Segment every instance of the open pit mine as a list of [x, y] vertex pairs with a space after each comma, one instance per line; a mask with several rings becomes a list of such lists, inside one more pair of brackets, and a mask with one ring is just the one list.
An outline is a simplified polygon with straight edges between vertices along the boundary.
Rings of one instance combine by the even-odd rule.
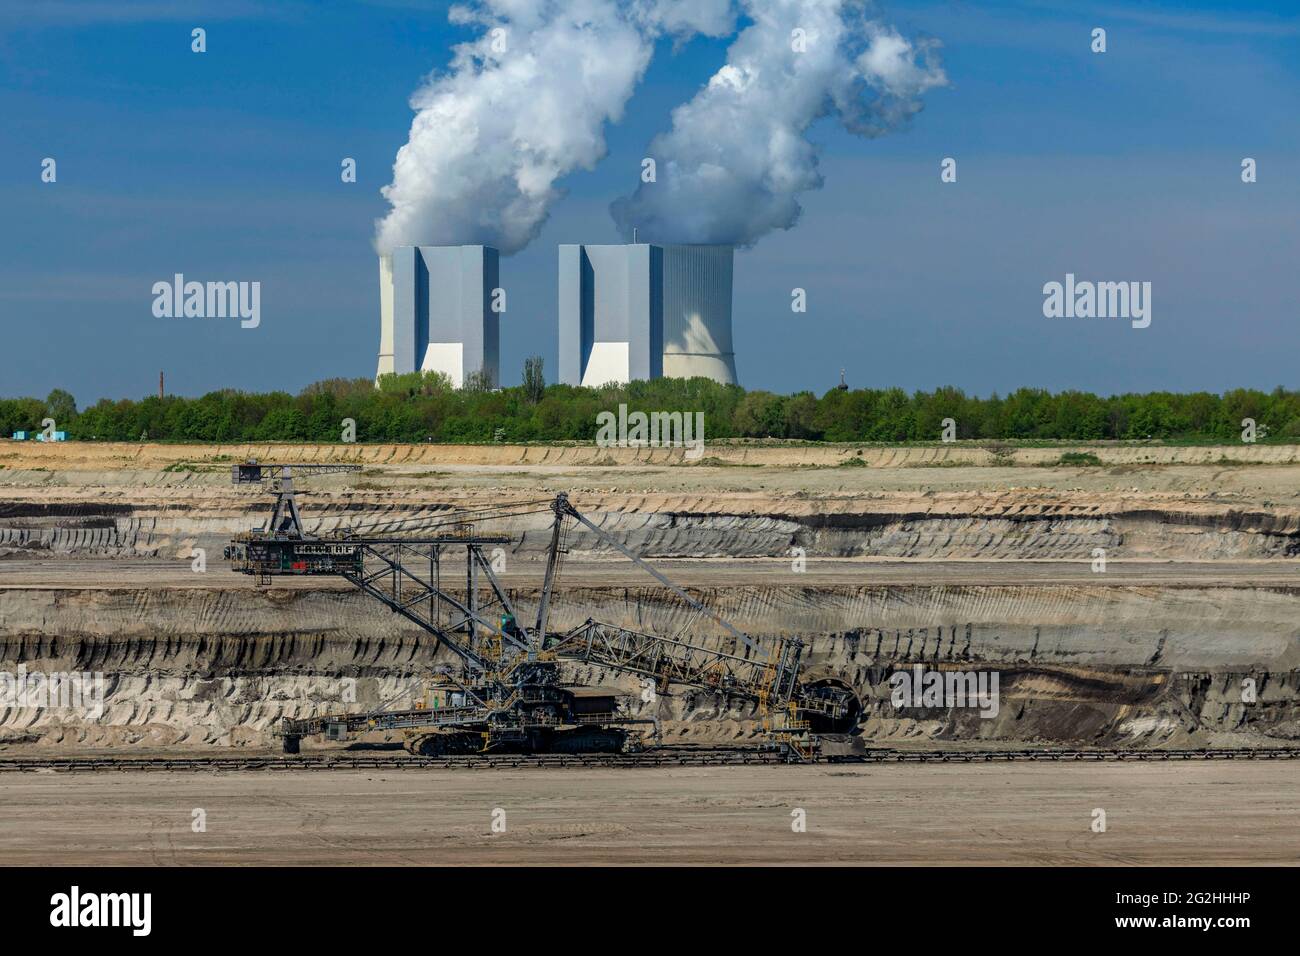
[[[769, 746], [774, 700], [732, 682], [750, 662], [760, 670], [774, 647], [800, 645], [796, 697], [815, 687], [836, 706], [803, 711], [790, 722], [843, 756], [875, 750], [1116, 749], [1294, 748], [1300, 738], [1300, 465], [1295, 447], [1198, 448], [1090, 447], [1101, 465], [1058, 466], [1062, 449], [767, 447], [719, 444], [697, 463], [670, 449], [387, 446], [173, 446], [72, 444], [0, 448], [0, 672], [102, 675], [102, 710], [0, 702], [0, 751], [7, 756], [281, 753], [286, 726], [301, 732], [290, 753], [412, 749], [401, 722], [334, 730], [340, 715], [429, 710], [466, 703], [448, 676], [462, 656], [415, 620], [336, 574], [240, 575], [230, 544], [267, 523], [275, 499], [257, 482], [231, 483], [232, 466], [251, 461], [359, 465], [350, 472], [303, 474], [294, 488], [303, 530], [311, 539], [337, 540], [362, 528], [397, 540], [413, 528], [452, 527], [472, 513], [495, 516], [475, 526], [492, 582], [449, 557], [438, 586], [449, 606], [488, 608], [497, 598], [517, 612], [494, 638], [507, 640], [546, 603], [545, 633], [573, 634], [593, 619], [621, 634], [659, 635], [718, 661], [732, 661], [726, 680], [682, 682], [614, 657], [556, 652], [558, 683], [600, 694], [646, 746]], [[983, 705], [901, 692], [902, 684], [932, 672], [978, 675], [997, 696]], [[530, 506], [559, 496], [585, 519], [564, 525], [561, 568], [547, 585], [557, 518], [552, 508]], [[649, 561], [660, 575], [650, 577], [627, 554]]]

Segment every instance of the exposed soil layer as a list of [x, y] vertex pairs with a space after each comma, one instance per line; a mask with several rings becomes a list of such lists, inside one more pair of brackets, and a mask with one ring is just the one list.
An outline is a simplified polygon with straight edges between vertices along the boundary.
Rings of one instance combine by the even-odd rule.
[[[810, 556], [1004, 560], [1090, 560], [1099, 547], [1109, 559], [1198, 561], [1233, 559], [1292, 559], [1300, 557], [1300, 506], [1158, 493], [1106, 494], [1015, 488], [948, 492], [901, 490], [863, 494], [823, 494], [738, 491], [627, 494], [594, 490], [572, 493], [574, 504], [643, 555], [651, 557], [782, 557], [801, 549]], [[19, 474], [0, 475], [0, 555], [74, 554], [117, 557], [152, 556], [186, 558], [194, 546], [219, 552], [231, 535], [259, 525], [266, 518], [266, 497], [255, 490], [232, 490], [210, 475], [141, 487], [110, 484], [19, 485]], [[375, 532], [448, 516], [455, 508], [536, 502], [548, 489], [427, 488], [424, 481], [409, 480], [392, 490], [318, 490], [299, 495], [309, 530], [322, 534], [363, 525]], [[548, 516], [540, 503], [537, 514], [501, 522], [494, 527], [520, 538], [509, 550], [527, 556], [545, 548]], [[571, 537], [577, 553], [610, 549], [584, 528]]]
[[65, 470], [106, 469], [160, 469], [187, 463], [225, 463], [249, 460], [303, 462], [343, 462], [377, 466], [436, 465], [491, 466], [590, 466], [668, 464], [703, 467], [716, 463], [777, 467], [838, 464], [855, 459], [870, 467], [891, 468], [939, 465], [1039, 465], [1056, 463], [1064, 452], [1082, 451], [1096, 456], [1105, 465], [1120, 465], [1252, 463], [1300, 464], [1300, 444], [1246, 444], [1193, 446], [1106, 442], [1021, 448], [1002, 442], [963, 441], [930, 445], [886, 446], [858, 443], [808, 445], [740, 440], [707, 441], [703, 455], [689, 460], [683, 448], [603, 448], [593, 444], [513, 445], [294, 444], [290, 443], [233, 444], [65, 443], [0, 443], [0, 463]]
[[[835, 679], [852, 687], [863, 705], [857, 730], [868, 739], [1048, 742], [1078, 745], [1264, 745], [1300, 739], [1300, 588], [1019, 587], [1005, 586], [751, 587], [704, 590], [702, 598], [757, 639], [798, 635], [808, 643], [806, 680]], [[359, 592], [298, 589], [9, 589], [0, 592], [0, 666], [105, 674], [105, 713], [95, 721], [64, 710], [9, 708], [0, 713], [4, 741], [59, 746], [265, 745], [276, 720], [409, 699], [448, 655], [414, 626], [376, 608]], [[683, 634], [720, 649], [735, 649], [725, 631], [658, 586], [614, 589], [583, 587], [565, 590], [552, 619], [557, 630], [575, 626], [588, 617], [662, 634]], [[576, 681], [624, 688], [634, 716], [657, 718], [667, 741], [744, 741], [756, 737], [752, 705], [686, 689], [644, 705], [634, 679], [574, 665], [569, 674]], [[917, 665], [998, 675], [998, 708], [894, 706], [890, 675]], [[511, 599], [528, 606], [537, 593], [518, 588]], [[1246, 681], [1253, 682], [1255, 701], [1242, 700]]]

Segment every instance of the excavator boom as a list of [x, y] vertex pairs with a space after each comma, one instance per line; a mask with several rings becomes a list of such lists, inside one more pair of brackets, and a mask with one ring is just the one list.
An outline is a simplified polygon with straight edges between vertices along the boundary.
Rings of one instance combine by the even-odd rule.
[[[834, 711], [838, 704], [823, 693], [804, 699], [798, 680], [804, 645], [797, 639], [772, 639], [767, 649], [676, 584], [578, 510], [562, 492], [551, 501], [473, 512], [472, 521], [546, 512], [553, 514], [544, 578], [535, 616], [527, 624], [482, 549], [511, 543], [509, 535], [477, 533], [467, 513], [444, 514], [415, 526], [404, 520], [386, 524], [400, 529], [367, 536], [349, 527], [326, 535], [314, 535], [303, 529], [292, 480], [292, 465], [234, 467], [231, 479], [237, 484], [267, 483], [265, 469], [277, 469], [273, 519], [262, 528], [236, 537], [226, 551], [237, 571], [258, 575], [261, 582], [283, 574], [333, 574], [428, 632], [462, 661], [460, 674], [443, 673], [435, 682], [435, 706], [332, 715], [285, 721], [281, 732], [291, 753], [302, 736], [324, 733], [336, 740], [372, 730], [422, 730], [426, 741], [481, 739], [484, 748], [507, 743], [534, 749], [556, 746], [608, 745], [617, 726], [644, 722], [615, 714], [616, 703], [580, 706], [580, 698], [559, 681], [560, 661], [581, 662], [653, 680], [663, 693], [672, 685], [684, 685], [754, 702], [767, 731], [790, 752], [805, 756], [816, 748], [798, 710]], [[574, 521], [637, 564], [692, 607], [709, 617], [733, 638], [734, 654], [590, 619], [563, 634], [547, 631], [551, 598], [560, 568], [568, 519]], [[453, 595], [443, 581], [443, 553], [464, 549], [464, 599]]]

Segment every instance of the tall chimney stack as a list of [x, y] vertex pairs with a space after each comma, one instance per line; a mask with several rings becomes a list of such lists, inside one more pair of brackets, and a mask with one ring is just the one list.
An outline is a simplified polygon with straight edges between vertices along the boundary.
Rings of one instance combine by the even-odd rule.
[[158, 396], [160, 400], [164, 398], [164, 372], [160, 369], [158, 388]]

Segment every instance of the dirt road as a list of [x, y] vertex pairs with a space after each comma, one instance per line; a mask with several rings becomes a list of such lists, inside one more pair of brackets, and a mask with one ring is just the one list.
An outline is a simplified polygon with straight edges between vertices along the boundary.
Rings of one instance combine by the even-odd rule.
[[[703, 768], [664, 770], [360, 771], [173, 774], [46, 773], [0, 778], [0, 861], [9, 864], [726, 864], [985, 864], [1236, 865], [1300, 863], [1300, 763], [1176, 764]], [[806, 833], [791, 830], [797, 809], [805, 812]], [[1093, 832], [1097, 809], [1105, 812], [1106, 832]], [[494, 813], [505, 825], [505, 833], [492, 833]], [[198, 809], [207, 831], [193, 832]]]

